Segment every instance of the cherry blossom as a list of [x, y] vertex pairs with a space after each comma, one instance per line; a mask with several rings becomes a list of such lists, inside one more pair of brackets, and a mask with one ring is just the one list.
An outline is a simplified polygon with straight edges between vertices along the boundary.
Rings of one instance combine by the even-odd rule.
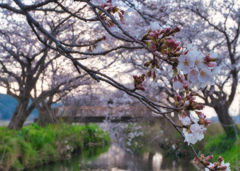
[[182, 117], [182, 116], [179, 115], [179, 119], [182, 123], [184, 125], [190, 125], [191, 123], [191, 121], [189, 117], [187, 116]]
[[187, 145], [194, 144], [198, 141], [202, 140], [204, 137], [204, 131], [206, 131], [206, 128], [202, 125], [200, 125], [196, 123], [194, 125], [193, 123], [190, 127], [190, 130], [189, 130], [185, 128], [183, 128], [183, 132], [185, 137], [185, 140], [183, 140], [189, 144]]
[[180, 57], [178, 59], [179, 63], [177, 67], [177, 68], [179, 71], [182, 70], [184, 74], [188, 74], [191, 70], [191, 68], [193, 68], [195, 63], [194, 58], [193, 58], [189, 55], [180, 55]]
[[199, 69], [196, 67], [194, 67], [190, 72], [188, 75], [188, 80], [192, 83], [196, 83], [198, 80]]
[[208, 67], [206, 66], [208, 65], [204, 64], [204, 58], [205, 56], [201, 53], [199, 53], [199, 54], [195, 56], [195, 63], [196, 67], [200, 69], [200, 70], [206, 68]]
[[[211, 164], [207, 166], [210, 168], [213, 168], [214, 166], [214, 164], [213, 163], [209, 163]], [[207, 168], [205, 168], [205, 171], [211, 171]]]
[[199, 72], [198, 79], [201, 83], [206, 83], [211, 80], [212, 74], [212, 73], [209, 69], [205, 68], [203, 69]]
[[224, 163], [224, 159], [221, 163], [221, 165], [226, 167], [228, 168], [224, 171], [231, 171], [230, 168], [230, 164], [228, 163]]

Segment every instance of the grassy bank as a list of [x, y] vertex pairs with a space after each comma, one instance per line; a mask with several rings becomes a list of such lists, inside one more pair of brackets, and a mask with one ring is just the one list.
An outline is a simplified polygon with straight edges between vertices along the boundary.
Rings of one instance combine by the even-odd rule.
[[234, 136], [230, 137], [227, 137], [220, 124], [211, 124], [211, 126], [209, 127], [204, 139], [202, 143], [201, 144], [197, 144], [196, 148], [197, 148], [203, 152], [200, 152], [206, 155], [204, 156], [212, 154], [214, 155], [213, 162], [216, 161], [219, 156], [222, 156], [226, 162], [230, 163], [230, 167], [232, 171], [239, 171], [240, 169], [240, 135], [237, 136], [239, 137]]
[[63, 124], [57, 125], [49, 125], [44, 128], [41, 127], [36, 124], [32, 124], [32, 125], [24, 127], [19, 131], [10, 130], [5, 127], [0, 127], [0, 170], [22, 170], [25, 168], [29, 168], [46, 163], [53, 162], [59, 160], [63, 160], [67, 158], [70, 158], [72, 153], [77, 152], [83, 151], [84, 147], [91, 145], [97, 145], [102, 146], [108, 144], [110, 140], [109, 134], [98, 128], [98, 126], [93, 124], [89, 125], [67, 125]]

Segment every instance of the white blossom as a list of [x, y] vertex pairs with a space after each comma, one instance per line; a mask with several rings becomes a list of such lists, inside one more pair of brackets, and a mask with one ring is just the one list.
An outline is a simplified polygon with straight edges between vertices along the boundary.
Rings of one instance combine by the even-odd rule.
[[194, 144], [198, 141], [202, 140], [204, 137], [204, 133], [206, 129], [203, 125], [200, 125], [196, 123], [194, 125], [193, 123], [190, 127], [190, 131], [192, 132], [188, 132], [185, 128], [183, 128], [183, 132], [185, 137], [185, 140], [183, 141], [188, 142], [188, 146], [190, 144]]
[[183, 117], [179, 115], [179, 119], [182, 123], [184, 125], [190, 125], [191, 123], [191, 121], [189, 117], [188, 116], [184, 117]]
[[182, 70], [184, 74], [188, 74], [191, 70], [191, 68], [193, 68], [195, 63], [194, 58], [190, 57], [192, 56], [186, 55], [180, 55], [180, 57], [178, 59], [179, 63], [177, 67], [177, 68], [179, 71]]
[[202, 69], [207, 68], [207, 66], [208, 65], [204, 64], [204, 60], [205, 56], [201, 53], [199, 53], [199, 54], [195, 56], [195, 66], [201, 70]]
[[191, 114], [193, 113], [190, 113], [190, 117], [191, 119], [194, 123], [198, 123], [199, 119], [200, 118], [196, 118]]
[[195, 134], [190, 133], [185, 129], [187, 128], [183, 128], [183, 131], [185, 138], [184, 142], [188, 142], [188, 146], [189, 145], [191, 144], [189, 143], [194, 144], [197, 142], [196, 136], [193, 135]]
[[199, 71], [197, 67], [194, 67], [190, 72], [188, 75], [188, 80], [192, 83], [194, 83], [198, 81], [198, 77]]
[[228, 163], [224, 163], [224, 159], [221, 163], [222, 166], [226, 166], [228, 168], [224, 171], [231, 171], [230, 168], [230, 164]]
[[211, 80], [212, 74], [212, 73], [209, 69], [205, 68], [203, 69], [199, 72], [198, 79], [201, 83], [205, 83]]
[[197, 52], [197, 47], [192, 44], [187, 44], [187, 49], [190, 53], [193, 52]]
[[196, 124], [192, 124], [190, 127], [191, 132], [194, 134], [194, 133], [198, 133], [200, 129], [201, 129], [199, 124], [195, 123]]
[[[207, 166], [210, 168], [214, 166], [214, 164], [212, 163], [209, 163], [211, 164]], [[207, 168], [205, 168], [205, 171], [211, 171]]]

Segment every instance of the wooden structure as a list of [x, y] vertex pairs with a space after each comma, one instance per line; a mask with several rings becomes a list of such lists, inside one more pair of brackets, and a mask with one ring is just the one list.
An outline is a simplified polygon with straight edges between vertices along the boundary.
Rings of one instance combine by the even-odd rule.
[[66, 106], [64, 107], [58, 107], [52, 108], [52, 113], [55, 118], [61, 118], [66, 121], [67, 120], [73, 122], [102, 122], [107, 119], [111, 121], [112, 122], [135, 122], [142, 118], [153, 117], [162, 117], [154, 114], [145, 107], [134, 106], [118, 107], [110, 108], [112, 107], [91, 106], [78, 107], [70, 106]]

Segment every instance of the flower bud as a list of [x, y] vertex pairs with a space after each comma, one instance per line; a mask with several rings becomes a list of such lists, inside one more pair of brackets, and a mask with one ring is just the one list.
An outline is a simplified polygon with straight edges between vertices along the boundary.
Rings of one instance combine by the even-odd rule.
[[181, 101], [181, 97], [178, 93], [178, 95], [175, 95], [174, 99], [176, 100], [174, 101], [180, 102]]
[[188, 90], [188, 85], [187, 84], [183, 84], [183, 88], [186, 90]]
[[220, 164], [223, 160], [223, 157], [221, 156], [219, 156], [217, 160]]
[[209, 65], [207, 66], [213, 68], [217, 66], [216, 62], [210, 62], [206, 64]]
[[178, 33], [181, 29], [178, 27], [175, 28]]
[[203, 161], [203, 164], [208, 166], [209, 164], [210, 166], [210, 162], [206, 161]]
[[205, 160], [208, 160], [206, 161], [213, 159], [213, 155], [210, 155], [206, 157]]
[[223, 171], [225, 171], [227, 168], [227, 166], [220, 166], [216, 169]]
[[150, 69], [146, 74], [147, 77], [151, 77], [152, 73]]
[[175, 50], [180, 51], [181, 49], [181, 47], [177, 47], [177, 49]]
[[175, 33], [180, 31], [181, 29], [179, 27], [175, 27], [177, 28], [173, 29], [171, 33]]
[[210, 120], [204, 120], [204, 124], [205, 126], [209, 126], [211, 122]]
[[156, 74], [154, 69], [153, 76], [153, 80], [157, 79], [156, 78]]
[[147, 61], [149, 62], [145, 62], [144, 65], [145, 67], [149, 67], [149, 66], [151, 63], [151, 61]]
[[199, 104], [195, 107], [199, 110], [202, 110], [204, 107], [204, 105], [200, 104]]
[[106, 36], [103, 36], [102, 39], [105, 40], [106, 40]]

